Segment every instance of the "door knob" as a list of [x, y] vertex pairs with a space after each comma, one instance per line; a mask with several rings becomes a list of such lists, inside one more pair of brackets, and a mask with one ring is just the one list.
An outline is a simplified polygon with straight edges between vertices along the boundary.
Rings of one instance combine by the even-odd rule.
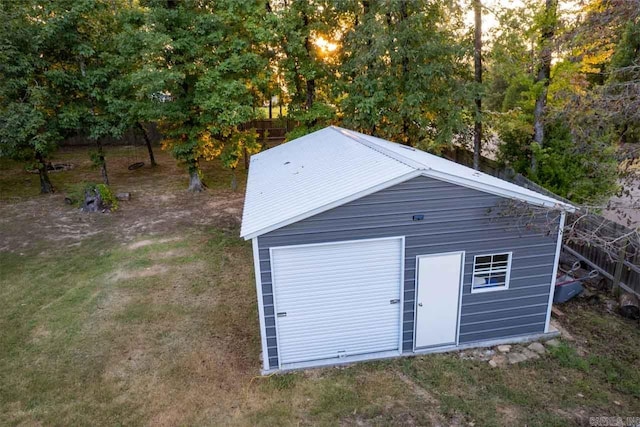
[[419, 302], [418, 305], [420, 307], [424, 306], [423, 305], [423, 303]]

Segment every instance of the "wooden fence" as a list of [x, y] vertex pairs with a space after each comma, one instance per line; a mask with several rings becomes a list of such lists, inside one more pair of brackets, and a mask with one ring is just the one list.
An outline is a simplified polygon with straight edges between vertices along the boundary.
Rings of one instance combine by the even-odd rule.
[[266, 147], [264, 148], [269, 148], [285, 141], [286, 134], [298, 124], [286, 117], [281, 118], [271, 119], [255, 119], [242, 126], [246, 129], [254, 128], [258, 134], [260, 139]]

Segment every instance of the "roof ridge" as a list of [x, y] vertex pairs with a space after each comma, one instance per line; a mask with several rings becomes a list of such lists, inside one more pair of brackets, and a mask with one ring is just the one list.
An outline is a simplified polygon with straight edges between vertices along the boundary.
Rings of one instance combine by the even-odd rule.
[[[431, 168], [421, 163], [395, 152], [386, 149], [373, 141], [360, 137], [354, 133], [358, 134], [358, 132], [351, 131], [337, 126], [330, 126], [331, 129], [368, 148], [407, 166], [408, 166], [417, 170], [427, 170]], [[368, 136], [363, 134], [361, 135]]]

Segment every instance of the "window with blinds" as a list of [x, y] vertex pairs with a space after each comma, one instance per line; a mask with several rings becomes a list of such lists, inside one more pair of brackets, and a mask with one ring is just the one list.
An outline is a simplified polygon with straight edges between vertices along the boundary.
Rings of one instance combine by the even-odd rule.
[[497, 290], [508, 289], [511, 263], [511, 253], [498, 253], [500, 254], [478, 255], [474, 257], [472, 293], [491, 291]]

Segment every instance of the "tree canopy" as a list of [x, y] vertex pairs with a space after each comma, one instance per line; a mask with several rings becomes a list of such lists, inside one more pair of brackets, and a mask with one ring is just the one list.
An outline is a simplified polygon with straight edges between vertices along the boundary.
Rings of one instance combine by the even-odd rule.
[[[92, 158], [108, 182], [103, 138], [121, 136], [128, 129], [155, 122], [164, 136], [163, 148], [169, 150], [190, 174], [190, 190], [202, 191], [200, 161], [217, 159], [233, 170], [242, 156], [262, 149], [250, 123], [273, 96], [286, 103], [289, 119], [297, 124], [289, 139], [333, 123], [438, 153], [453, 144], [471, 146], [474, 126], [476, 152], [482, 146], [498, 150], [498, 160], [555, 192], [579, 202], [596, 202], [618, 189], [621, 156], [634, 157], [640, 133], [639, 97], [640, 85], [640, 2], [636, 0], [591, 0], [578, 4], [557, 0], [527, 0], [518, 6], [468, 0], [401, 0], [392, 2], [307, 0], [222, 0], [214, 2], [195, 0], [28, 0], [0, 3], [0, 156], [28, 162], [40, 171], [42, 192], [54, 190], [47, 175], [47, 161], [63, 138], [79, 132], [95, 141]], [[490, 32], [474, 35], [473, 10], [477, 20], [492, 14], [497, 22]]]

